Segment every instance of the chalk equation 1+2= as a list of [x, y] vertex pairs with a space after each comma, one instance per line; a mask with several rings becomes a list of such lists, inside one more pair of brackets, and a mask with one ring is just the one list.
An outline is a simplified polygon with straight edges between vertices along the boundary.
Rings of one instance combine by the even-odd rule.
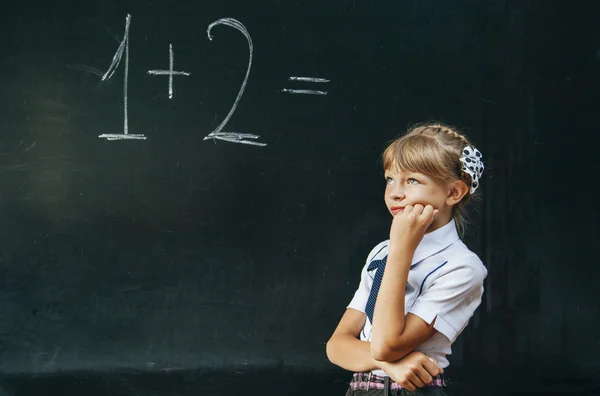
[[[222, 132], [233, 115], [244, 93], [249, 77], [252, 64], [254, 48], [252, 39], [246, 27], [240, 22], [231, 18], [222, 18], [210, 24], [207, 29], [208, 40], [214, 40], [211, 32], [214, 27], [221, 25], [232, 27], [242, 33], [247, 40], [249, 49], [249, 58], [246, 73], [236, 98], [229, 112], [220, 124], [203, 139], [206, 140], [219, 140], [236, 143], [258, 146], [264, 146], [268, 144], [256, 141], [260, 136], [252, 134], [232, 132]], [[128, 119], [128, 87], [129, 65], [129, 43], [131, 19], [131, 15], [127, 14], [124, 35], [108, 69], [102, 77], [103, 81], [111, 78], [119, 66], [124, 54], [124, 84], [123, 93], [124, 125], [123, 134], [102, 134], [98, 137], [110, 140], [144, 140], [148, 137], [143, 134], [129, 134]], [[169, 43], [169, 70], [148, 70], [147, 74], [154, 76], [169, 76], [168, 91], [170, 100], [174, 95], [173, 86], [173, 76], [188, 76], [192, 73], [174, 70], [174, 57], [173, 46]], [[282, 92], [294, 94], [326, 95], [327, 91], [290, 89], [285, 88]], [[326, 79], [309, 77], [290, 77], [288, 81], [299, 81], [313, 83], [325, 83], [330, 81]]]

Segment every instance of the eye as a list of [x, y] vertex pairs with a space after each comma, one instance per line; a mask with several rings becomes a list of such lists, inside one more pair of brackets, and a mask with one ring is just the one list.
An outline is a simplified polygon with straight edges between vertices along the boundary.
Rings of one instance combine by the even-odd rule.
[[389, 185], [394, 183], [394, 179], [393, 178], [388, 176], [388, 177], [385, 178], [386, 182], [386, 184], [388, 184]]
[[418, 184], [420, 183], [417, 179], [413, 178], [408, 178], [407, 180], [407, 184]]

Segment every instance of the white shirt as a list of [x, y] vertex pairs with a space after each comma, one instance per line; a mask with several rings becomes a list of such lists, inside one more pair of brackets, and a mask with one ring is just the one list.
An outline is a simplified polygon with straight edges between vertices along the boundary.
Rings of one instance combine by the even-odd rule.
[[[445, 368], [450, 364], [445, 356], [451, 354], [451, 345], [466, 326], [476, 309], [480, 305], [483, 292], [483, 282], [487, 274], [487, 270], [477, 255], [469, 250], [459, 237], [456, 228], [455, 221], [451, 219], [449, 223], [425, 235], [415, 251], [408, 276], [405, 298], [405, 312], [417, 315], [429, 324], [438, 316], [433, 327], [439, 332], [415, 349], [437, 359], [440, 367]], [[360, 283], [348, 307], [364, 313], [376, 270], [367, 271], [370, 261], [382, 259], [388, 255], [389, 239], [377, 245], [370, 253], [362, 270]], [[368, 316], [359, 338], [364, 341], [371, 341], [372, 325]], [[372, 370], [375, 375], [388, 376], [381, 370]]]

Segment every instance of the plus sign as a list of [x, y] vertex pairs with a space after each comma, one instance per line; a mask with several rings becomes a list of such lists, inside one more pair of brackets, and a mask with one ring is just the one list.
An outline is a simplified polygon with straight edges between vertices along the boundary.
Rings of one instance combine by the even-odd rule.
[[174, 58], [172, 44], [169, 44], [169, 56], [170, 54], [169, 70], [149, 70], [147, 74], [154, 75], [169, 75], [169, 99], [172, 99], [173, 95], [173, 76], [178, 75], [189, 76], [191, 73], [180, 71], [173, 71], [174, 62]]

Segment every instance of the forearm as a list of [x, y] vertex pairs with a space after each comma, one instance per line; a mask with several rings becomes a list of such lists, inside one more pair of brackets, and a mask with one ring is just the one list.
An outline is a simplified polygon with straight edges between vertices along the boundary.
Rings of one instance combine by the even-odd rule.
[[373, 317], [372, 332], [371, 340], [375, 349], [384, 349], [395, 346], [403, 333], [405, 325], [405, 291], [412, 254], [390, 248], [384, 276], [379, 291]]
[[354, 372], [364, 372], [379, 369], [383, 369], [384, 362], [376, 361], [371, 355], [370, 342], [362, 341], [350, 335], [339, 335], [329, 340], [326, 347], [327, 356], [332, 363], [347, 370]]

